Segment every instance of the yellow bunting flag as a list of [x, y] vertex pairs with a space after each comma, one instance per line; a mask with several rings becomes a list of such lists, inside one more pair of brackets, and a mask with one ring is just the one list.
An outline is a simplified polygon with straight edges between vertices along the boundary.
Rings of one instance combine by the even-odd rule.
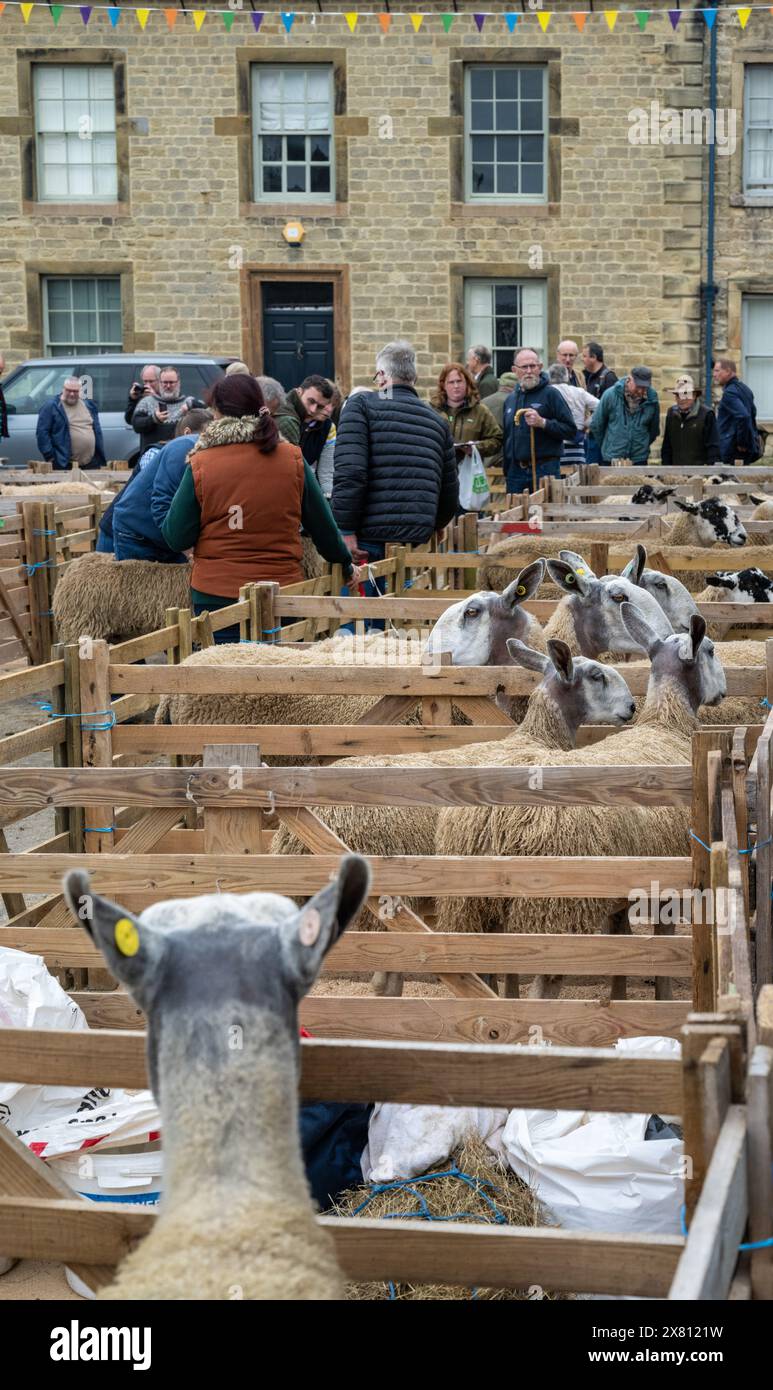
[[193, 16], [196, 32], [200, 31], [206, 17], [206, 11], [202, 10], [193, 11]]
[[545, 12], [537, 11], [537, 17], [543, 32], [547, 30], [550, 20], [552, 16], [550, 12]]
[[166, 8], [164, 12], [167, 24], [170, 30], [174, 28], [179, 11], [175, 9]]
[[25, 24], [29, 22], [30, 16], [34, 7], [34, 3], [22, 3], [20, 6], [23, 18]]
[[151, 11], [146, 8], [141, 8], [136, 10], [137, 19], [142, 30], [144, 31]]
[[359, 16], [357, 12], [346, 12], [345, 17], [351, 33], [354, 33]]
[[752, 12], [752, 8], [749, 7], [745, 8], [739, 8], [737, 12], [740, 24], [742, 29], [745, 29]]
[[604, 13], [610, 32], [613, 31], [618, 17], [618, 11], [614, 10], [605, 10]]
[[411, 14], [411, 21], [415, 32], [418, 33], [423, 23], [424, 16], [421, 14]]
[[392, 17], [391, 14], [385, 13], [381, 13], [379, 16], [380, 27], [385, 34], [388, 32], [391, 22]]
[[588, 16], [586, 12], [574, 12], [572, 16], [577, 27], [580, 32], [583, 32], [585, 25]]

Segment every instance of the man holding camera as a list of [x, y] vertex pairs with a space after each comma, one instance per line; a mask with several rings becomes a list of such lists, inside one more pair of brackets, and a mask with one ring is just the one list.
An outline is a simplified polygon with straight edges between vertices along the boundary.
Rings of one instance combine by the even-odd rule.
[[160, 392], [160, 367], [151, 364], [142, 368], [139, 381], [134, 381], [130, 389], [124, 418], [127, 425], [131, 425], [135, 410], [140, 400], [149, 395], [158, 396]]
[[152, 446], [165, 443], [173, 438], [178, 420], [192, 407], [201, 407], [204, 403], [192, 396], [181, 397], [179, 372], [173, 367], [163, 367], [160, 371], [157, 396], [152, 389], [139, 399], [131, 419], [132, 426], [141, 438], [143, 452]]

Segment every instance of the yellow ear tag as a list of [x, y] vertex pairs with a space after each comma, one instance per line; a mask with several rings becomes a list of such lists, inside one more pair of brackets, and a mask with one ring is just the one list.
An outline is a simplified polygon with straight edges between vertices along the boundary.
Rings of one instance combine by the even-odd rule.
[[123, 956], [131, 957], [138, 952], [140, 943], [138, 931], [134, 923], [129, 918], [121, 918], [116, 921], [114, 931], [114, 939], [116, 947]]
[[577, 567], [574, 574], [582, 576], [586, 575], [588, 572], [586, 569]]
[[517, 588], [517, 594], [522, 595], [526, 593], [526, 587], [520, 584]]

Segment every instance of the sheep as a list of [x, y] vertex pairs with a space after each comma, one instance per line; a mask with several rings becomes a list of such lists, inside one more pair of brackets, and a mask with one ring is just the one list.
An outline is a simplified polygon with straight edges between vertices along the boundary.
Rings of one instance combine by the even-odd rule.
[[[438, 817], [436, 847], [438, 854], [470, 856], [474, 874], [474, 855], [626, 855], [635, 856], [688, 854], [689, 812], [684, 808], [669, 808], [521, 805], [514, 807], [444, 809]], [[630, 602], [621, 604], [621, 616], [636, 644], [646, 649], [652, 665], [646, 702], [633, 727], [578, 750], [546, 752], [543, 765], [593, 767], [614, 765], [653, 766], [691, 762], [691, 733], [697, 726], [697, 710], [701, 704], [717, 705], [726, 693], [726, 680], [701, 617], [693, 617], [689, 634], [673, 634], [663, 640]], [[610, 930], [623, 906], [604, 899], [518, 899], [438, 899], [438, 931], [492, 931], [590, 934]], [[546, 986], [540, 979], [534, 991], [540, 996]]]
[[222, 894], [160, 902], [137, 917], [91, 891], [88, 874], [75, 869], [65, 876], [63, 888], [71, 913], [89, 932], [116, 978], [125, 985], [147, 1020], [149, 1082], [162, 1115], [165, 1192], [153, 1230], [120, 1266], [112, 1283], [99, 1292], [102, 1300], [329, 1300], [343, 1298], [343, 1283], [330, 1234], [317, 1224], [304, 1170], [298, 1127], [299, 1032], [296, 1006], [315, 981], [327, 951], [343, 933], [367, 896], [371, 876], [366, 861], [345, 855], [335, 878], [300, 910], [289, 899], [272, 893]]
[[88, 496], [98, 492], [103, 501], [110, 502], [114, 495], [113, 491], [100, 488], [97, 482], [74, 481], [70, 482], [51, 482], [32, 484], [0, 484], [0, 496], [30, 501], [66, 496], [81, 495]]
[[329, 566], [319, 553], [310, 536], [302, 533], [302, 564], [304, 579], [308, 580], [320, 578], [329, 573]]
[[[537, 589], [545, 572], [541, 559], [520, 572], [501, 595], [483, 591], [450, 606], [437, 622], [428, 640], [430, 655], [449, 651], [456, 665], [497, 664], [506, 659], [506, 637], [523, 637], [529, 645], [545, 650], [545, 638], [539, 625], [521, 606]], [[189, 695], [163, 696], [155, 716], [158, 723], [187, 724], [288, 724], [296, 725], [355, 724], [374, 706], [373, 697], [353, 695], [328, 696], [255, 694], [206, 696]], [[186, 659], [184, 666], [238, 665], [243, 666], [312, 665], [339, 665], [359, 663], [363, 658], [381, 663], [420, 665], [423, 658], [421, 644], [401, 638], [398, 633], [370, 633], [363, 643], [349, 635], [329, 638], [299, 650], [295, 645], [225, 644], [201, 651]], [[276, 764], [296, 765], [311, 760], [307, 756], [272, 758]]]
[[[759, 499], [752, 497], [753, 501], [757, 504], [749, 519], [755, 521], [768, 521], [773, 522], [773, 499]], [[771, 529], [753, 533], [752, 542], [757, 545], [773, 545], [773, 525]]]
[[[588, 542], [588, 536], [576, 537], [569, 533], [559, 536], [538, 533], [533, 535], [522, 534], [509, 536], [489, 548], [482, 557], [478, 569], [478, 582], [481, 588], [500, 591], [510, 582], [513, 570], [498, 563], [499, 558], [516, 559], [524, 565], [539, 558], [558, 558], [564, 549], [573, 549], [573, 541], [580, 547]], [[630, 529], [615, 532], [611, 539], [620, 542], [630, 540]], [[557, 596], [557, 590], [545, 589], [545, 597]], [[605, 542], [610, 538], [610, 534], [607, 530], [603, 538]]]
[[[657, 506], [667, 501], [674, 493], [676, 489], [672, 487], [665, 487], [657, 488], [648, 483], [639, 486], [633, 496], [619, 495], [603, 498], [604, 505], [613, 505], [628, 506], [632, 505]], [[622, 521], [630, 520], [630, 514], [618, 518]]]
[[[723, 571], [707, 575], [707, 588], [696, 596], [698, 603], [733, 603], [744, 604], [773, 602], [773, 579], [758, 568], [753, 567], [737, 571]], [[709, 635], [716, 639], [732, 638], [739, 629], [738, 624], [720, 620], [708, 624]], [[750, 643], [754, 648], [762, 644]], [[758, 664], [757, 659], [747, 664]]]
[[[429, 753], [352, 757], [338, 761], [337, 767], [425, 767], [506, 766], [541, 762], [547, 749], [573, 749], [580, 724], [623, 724], [632, 718], [636, 707], [624, 678], [614, 670], [582, 657], [573, 658], [564, 642], [550, 641], [545, 654], [516, 639], [507, 640], [509, 659], [542, 675], [541, 684], [531, 693], [523, 722], [503, 739]], [[438, 809], [430, 806], [411, 807], [408, 811], [385, 806], [353, 807], [345, 805], [320, 809], [320, 817], [348, 847], [369, 854], [412, 855], [434, 853]], [[306, 853], [305, 847], [284, 824], [273, 837], [272, 852], [279, 854]], [[393, 972], [376, 978], [376, 991], [400, 994], [403, 979]], [[372, 927], [372, 918], [366, 914], [359, 926], [363, 929]], [[405, 907], [416, 906], [416, 902], [406, 898]]]
[[739, 547], [745, 544], [748, 538], [746, 531], [734, 510], [727, 501], [714, 497], [698, 502], [690, 502], [674, 498], [674, 504], [682, 514], [672, 522], [664, 539], [669, 546], [695, 546], [706, 548], [717, 544]]
[[59, 640], [66, 643], [76, 642], [82, 635], [120, 642], [164, 627], [166, 610], [171, 607], [189, 608], [191, 565], [140, 560], [116, 561], [112, 555], [93, 552], [75, 559], [68, 564], [56, 586], [52, 606]]

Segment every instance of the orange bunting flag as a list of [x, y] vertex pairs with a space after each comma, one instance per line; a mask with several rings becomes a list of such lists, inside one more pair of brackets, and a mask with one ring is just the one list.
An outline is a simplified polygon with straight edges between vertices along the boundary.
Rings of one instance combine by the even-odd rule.
[[388, 32], [391, 22], [392, 17], [391, 14], [385, 13], [381, 13], [379, 16], [380, 27], [385, 34]]
[[418, 33], [423, 23], [424, 15], [422, 14], [411, 14], [411, 21], [415, 32]]
[[582, 33], [588, 16], [586, 12], [574, 12], [572, 16], [579, 31]]
[[752, 12], [751, 7], [739, 8], [737, 12], [740, 24], [742, 29], [745, 29]]
[[144, 32], [151, 10], [146, 8], [139, 8], [136, 12], [138, 23]]
[[167, 24], [170, 30], [174, 28], [179, 11], [175, 9], [166, 8], [164, 12]]
[[193, 11], [193, 16], [196, 32], [200, 31], [206, 17], [206, 11], [202, 10]]
[[610, 32], [613, 32], [618, 16], [618, 11], [614, 10], [605, 10], [604, 13]]
[[355, 12], [349, 12], [344, 14], [351, 33], [354, 33], [356, 28], [359, 15]]
[[28, 24], [32, 11], [34, 7], [34, 3], [22, 3], [20, 7], [22, 14], [24, 23]]
[[543, 32], [546, 32], [552, 16], [550, 12], [545, 12], [537, 11], [537, 17]]

